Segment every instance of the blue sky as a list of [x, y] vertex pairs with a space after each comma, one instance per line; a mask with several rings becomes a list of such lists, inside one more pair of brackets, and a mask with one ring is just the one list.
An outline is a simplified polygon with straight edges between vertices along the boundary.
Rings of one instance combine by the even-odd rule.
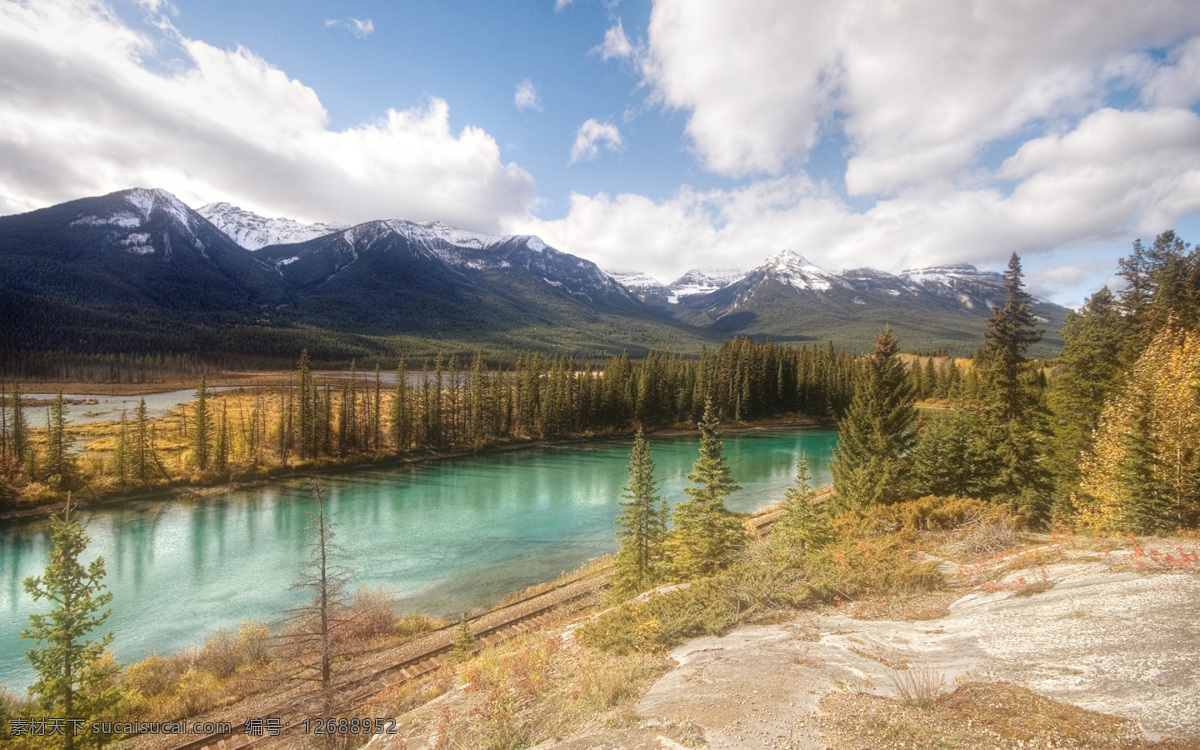
[[1200, 16], [1193, 0], [1046, 2], [979, 0], [938, 6], [919, 0], [873, 5], [821, 0], [615, 0], [441, 1], [0, 0], [0, 213], [12, 213], [137, 185], [169, 189], [194, 206], [223, 199], [260, 213], [309, 221], [436, 220], [478, 231], [531, 233], [611, 270], [644, 270], [667, 281], [691, 267], [749, 268], [787, 247], [830, 269], [873, 266], [887, 271], [960, 261], [999, 270], [1013, 251], [1022, 254], [1031, 291], [1072, 306], [1109, 280], [1132, 240], [1174, 227], [1188, 242], [1200, 239]]

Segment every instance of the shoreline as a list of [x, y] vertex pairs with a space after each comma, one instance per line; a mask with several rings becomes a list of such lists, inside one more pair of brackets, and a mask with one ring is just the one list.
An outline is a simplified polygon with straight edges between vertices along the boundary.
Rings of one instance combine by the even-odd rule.
[[[311, 466], [282, 466], [267, 470], [265, 475], [248, 477], [210, 484], [181, 484], [140, 491], [102, 495], [80, 502], [88, 493], [87, 489], [74, 493], [73, 508], [82, 509], [106, 507], [141, 501], [165, 501], [191, 498], [198, 499], [266, 485], [273, 482], [361, 469], [383, 468], [543, 447], [562, 446], [601, 440], [631, 437], [635, 430], [561, 438], [504, 442], [476, 449], [464, 449], [413, 454], [362, 456], [323, 465]], [[722, 426], [721, 434], [736, 434], [768, 431], [774, 429], [819, 429], [826, 425], [809, 417], [788, 416], [783, 418]], [[61, 512], [66, 506], [66, 500], [0, 512], [0, 527], [15, 523], [44, 519]], [[675, 425], [649, 432], [647, 437], [677, 438], [697, 433], [698, 428]]]

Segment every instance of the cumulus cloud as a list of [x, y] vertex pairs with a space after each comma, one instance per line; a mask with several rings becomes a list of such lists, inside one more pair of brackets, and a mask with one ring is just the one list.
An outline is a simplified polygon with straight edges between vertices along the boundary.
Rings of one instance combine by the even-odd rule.
[[328, 19], [324, 22], [326, 27], [338, 27], [348, 29], [356, 38], [364, 38], [370, 35], [374, 32], [374, 25], [371, 19], [362, 20], [350, 17], [345, 19]]
[[[982, 5], [973, 3], [930, 4], [921, 0], [903, 0], [885, 5], [819, 0], [803, 3], [783, 0], [733, 5], [712, 0], [656, 0], [651, 15], [642, 72], [662, 105], [689, 111], [687, 132], [705, 168], [732, 177], [781, 174], [805, 160], [825, 125], [843, 128], [851, 148], [845, 181], [850, 194], [888, 196], [910, 186], [959, 179], [988, 142], [1017, 135], [1033, 123], [1069, 123], [1100, 105], [1111, 86], [1135, 83], [1145, 66], [1134, 50], [1169, 47], [1200, 31], [1200, 17], [1192, 0], [1129, 3], [1124, 0], [1098, 0], [1085, 6], [1000, 0]], [[1191, 53], [1180, 58], [1178, 76], [1161, 82], [1162, 103], [1175, 103], [1195, 87]], [[737, 54], [713, 54], [714, 50], [737, 50]]]
[[539, 111], [543, 110], [536, 88], [529, 79], [525, 79], [517, 85], [514, 97], [514, 104], [518, 110], [524, 110], [533, 109]]
[[635, 54], [635, 48], [624, 32], [621, 20], [618, 17], [617, 24], [606, 31], [603, 43], [594, 48], [592, 52], [601, 56], [602, 60], [632, 58]]
[[571, 152], [570, 163], [594, 159], [599, 153], [599, 149], [602, 144], [609, 151], [619, 151], [623, 145], [621, 135], [618, 128], [610, 123], [601, 123], [590, 117], [578, 130]]
[[153, 41], [123, 24], [107, 6], [83, 0], [46, 0], [36, 3], [0, 3], [0, 166], [0, 212], [8, 213], [138, 185], [164, 187], [193, 205], [219, 199], [235, 202], [257, 211], [309, 220], [360, 221], [384, 217], [433, 218], [488, 232], [514, 217], [527, 213], [536, 196], [532, 177], [514, 164], [502, 162], [496, 140], [481, 129], [469, 126], [454, 134], [450, 128], [448, 103], [435, 97], [419, 108], [387, 111], [379, 120], [343, 130], [330, 130], [328, 115], [314, 91], [246, 49], [224, 50], [190, 39], [178, 40], [188, 65], [162, 73], [145, 65], [156, 54]]
[[560, 11], [574, 2], [574, 0], [555, 0], [555, 10]]
[[[750, 268], [774, 251], [788, 247], [831, 269], [871, 266], [894, 272], [907, 268], [958, 262], [998, 268], [1013, 251], [1024, 254], [1095, 243], [1126, 244], [1134, 236], [1150, 237], [1200, 209], [1200, 116], [1189, 110], [1169, 109], [1132, 113], [1102, 108], [1069, 132], [1030, 141], [1002, 166], [1002, 175], [1017, 184], [1009, 194], [993, 187], [959, 188], [936, 185], [905, 189], [863, 211], [852, 210], [841, 196], [802, 173], [755, 180], [739, 188], [699, 192], [686, 187], [661, 202], [633, 194], [572, 195], [569, 215], [557, 221], [521, 220], [519, 230], [539, 234], [552, 244], [589, 257], [607, 268], [639, 268], [666, 278], [696, 266]], [[1067, 280], [1052, 274], [1044, 277], [1047, 290]]]

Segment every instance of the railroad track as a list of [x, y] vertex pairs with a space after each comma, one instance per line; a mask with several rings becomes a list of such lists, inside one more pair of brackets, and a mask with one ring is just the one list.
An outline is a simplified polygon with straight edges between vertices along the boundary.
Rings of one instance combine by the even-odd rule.
[[[480, 624], [500, 616], [500, 620], [476, 629], [470, 626], [473, 635], [482, 645], [494, 645], [526, 632], [560, 610], [592, 595], [609, 585], [605, 576], [611, 565], [602, 568], [589, 576], [559, 584], [470, 619], [468, 623]], [[387, 666], [338, 684], [334, 689], [338, 696], [351, 696], [342, 700], [337, 709], [344, 716], [384, 690], [431, 675], [445, 665], [445, 656], [454, 648], [454, 639], [446, 637], [458, 631], [460, 624], [450, 624], [423, 635], [421, 641], [444, 641]], [[260, 713], [265, 716], [294, 718], [278, 727], [279, 735], [247, 736], [245, 722], [232, 723], [232, 732], [207, 734], [185, 743], [173, 746], [169, 750], [246, 750], [276, 742], [286, 742], [288, 735], [303, 728], [305, 709], [312, 715], [312, 696], [307, 696]], [[765, 537], [783, 511], [777, 507], [752, 516], [753, 530], [759, 538]], [[565, 598], [553, 596], [564, 588], [588, 584]], [[833, 495], [832, 490], [823, 488], [814, 498], [814, 502], [823, 502]], [[524, 611], [516, 611], [543, 597], [549, 603]], [[383, 678], [392, 678], [385, 687], [377, 685]]]
[[[468, 626], [476, 640], [482, 645], [494, 645], [533, 629], [537, 621], [543, 621], [559, 611], [608, 587], [606, 575], [609, 565], [587, 577], [562, 583], [469, 619]], [[337, 708], [346, 712], [362, 704], [383, 690], [430, 675], [445, 665], [445, 657], [454, 647], [454, 637], [462, 625], [455, 623], [430, 631], [419, 639], [434, 644], [409, 657], [338, 684], [334, 688], [335, 695], [351, 697], [342, 701]], [[286, 739], [286, 734], [302, 728], [305, 719], [293, 717], [313, 716], [311, 695], [257, 713], [263, 716], [293, 718], [282, 724], [282, 735], [247, 736], [245, 721], [231, 722], [233, 731], [206, 734], [184, 743], [171, 746], [170, 750], [240, 750]], [[578, 591], [564, 597], [555, 595], [568, 587], [581, 587]], [[538, 599], [546, 599], [548, 603], [529, 609], [522, 609]], [[376, 684], [385, 678], [393, 678], [382, 688]]]

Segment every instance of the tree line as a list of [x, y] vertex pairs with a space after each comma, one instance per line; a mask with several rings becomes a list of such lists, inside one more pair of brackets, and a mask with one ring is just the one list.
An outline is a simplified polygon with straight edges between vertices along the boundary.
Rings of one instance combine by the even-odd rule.
[[829, 346], [797, 347], [737, 338], [692, 358], [654, 352], [638, 362], [624, 355], [601, 362], [531, 354], [518, 357], [510, 369], [490, 370], [482, 351], [469, 358], [435, 356], [418, 371], [409, 371], [403, 361], [388, 379], [377, 365], [372, 373], [351, 369], [348, 376], [317, 376], [306, 351], [302, 351], [288, 387], [231, 394], [213, 394], [203, 373], [192, 401], [168, 419], [149, 419], [144, 402], [111, 426], [108, 436], [88, 441], [82, 453], [74, 449], [80, 432], [68, 423], [61, 394], [50, 404], [46, 426], [34, 425], [19, 384], [0, 386], [0, 502], [47, 500], [73, 489], [89, 496], [178, 482], [218, 481], [259, 475], [276, 467], [448, 450], [475, 450], [502, 442], [604, 434], [699, 421], [709, 399], [718, 418], [745, 422], [793, 414], [834, 421], [848, 408], [857, 366], [853, 357]]

